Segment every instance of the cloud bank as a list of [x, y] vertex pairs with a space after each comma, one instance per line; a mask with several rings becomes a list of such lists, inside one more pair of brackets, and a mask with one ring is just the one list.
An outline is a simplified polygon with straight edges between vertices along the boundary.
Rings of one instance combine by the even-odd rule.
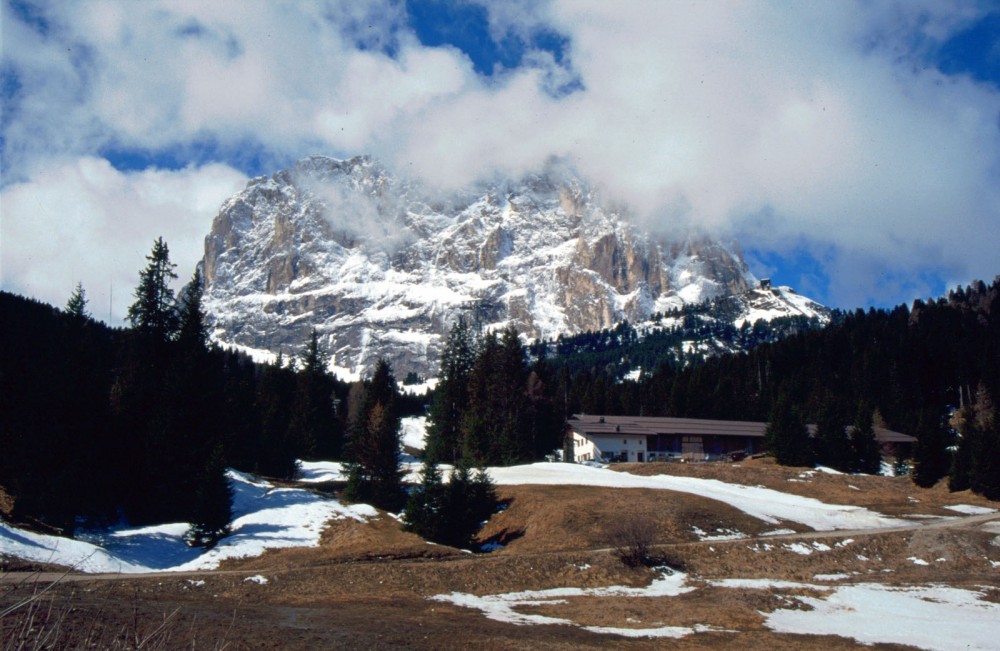
[[[986, 14], [980, 3], [925, 1], [885, 2], [721, 3], [561, 1], [482, 4], [493, 41], [522, 43], [519, 63], [481, 74], [467, 52], [450, 45], [423, 45], [402, 2], [213, 3], [193, 2], [11, 4], [4, 7], [4, 94], [3, 283], [61, 303], [76, 279], [62, 280], [108, 245], [125, 247], [125, 233], [142, 231], [143, 252], [160, 231], [185, 262], [200, 256], [200, 245], [188, 231], [206, 234], [215, 208], [187, 199], [208, 186], [217, 203], [249, 172], [272, 171], [308, 154], [373, 154], [398, 172], [449, 190], [488, 176], [524, 174], [556, 156], [571, 164], [650, 227], [668, 235], [693, 229], [740, 240], [760, 273], [781, 277], [783, 263], [806, 260], [801, 275], [786, 280], [835, 305], [889, 304], [933, 292], [940, 286], [1000, 274], [1000, 93], [996, 85], [962, 74], [944, 74], [932, 64], [935, 50]], [[87, 244], [66, 249], [59, 278], [34, 263], [52, 233], [31, 224], [37, 209], [25, 197], [32, 192], [89, 207], [91, 217], [66, 221], [62, 233]], [[186, 187], [172, 199], [180, 228], [173, 236], [168, 218], [142, 204], [144, 187], [163, 177]], [[122, 151], [191, 162], [183, 171], [120, 172], [99, 163], [103, 157], [121, 166]], [[88, 185], [81, 170], [90, 165], [120, 185]], [[104, 237], [82, 231], [96, 222], [120, 226]], [[538, 45], [554, 33], [566, 44], [560, 49]]]

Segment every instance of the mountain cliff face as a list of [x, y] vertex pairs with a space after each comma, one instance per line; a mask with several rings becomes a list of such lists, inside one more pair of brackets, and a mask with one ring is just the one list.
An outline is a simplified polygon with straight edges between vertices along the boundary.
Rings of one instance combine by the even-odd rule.
[[442, 337], [460, 314], [489, 328], [510, 325], [532, 338], [607, 328], [623, 320], [642, 321], [654, 313], [718, 297], [745, 293], [757, 284], [737, 249], [703, 238], [665, 243], [639, 231], [572, 173], [554, 169], [513, 182], [487, 185], [442, 198], [419, 186], [390, 176], [378, 163], [364, 156], [345, 161], [312, 156], [270, 177], [256, 178], [222, 206], [206, 239], [203, 266], [206, 281], [205, 304], [217, 341], [257, 350], [297, 352], [315, 327], [338, 373], [360, 373], [385, 356], [399, 373], [435, 374]]

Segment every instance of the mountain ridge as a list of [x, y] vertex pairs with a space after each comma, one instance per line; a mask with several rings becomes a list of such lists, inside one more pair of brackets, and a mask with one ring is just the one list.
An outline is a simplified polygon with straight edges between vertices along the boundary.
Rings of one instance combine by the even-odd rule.
[[268, 177], [257, 177], [222, 205], [206, 240], [202, 266], [206, 281], [205, 306], [217, 341], [250, 350], [297, 352], [315, 328], [339, 375], [361, 375], [379, 357], [386, 357], [398, 371], [434, 375], [443, 336], [459, 314], [490, 329], [511, 326], [531, 340], [612, 327], [622, 321], [640, 322], [659, 312], [753, 290], [758, 284], [735, 244], [727, 245], [699, 235], [676, 240], [655, 237], [634, 225], [625, 211], [612, 207], [590, 185], [567, 168], [555, 165], [513, 181], [486, 183], [449, 195], [436, 194], [418, 184], [395, 177], [368, 155], [343, 160], [314, 155]]

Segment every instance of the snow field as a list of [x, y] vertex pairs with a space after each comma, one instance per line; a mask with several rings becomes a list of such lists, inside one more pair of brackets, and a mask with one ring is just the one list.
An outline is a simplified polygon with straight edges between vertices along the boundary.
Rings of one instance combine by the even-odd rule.
[[[1000, 604], [986, 600], [983, 592], [936, 585], [895, 587], [871, 583], [848, 585], [817, 584], [761, 579], [724, 579], [706, 582], [708, 586], [731, 589], [756, 589], [780, 592], [785, 590], [810, 591], [812, 595], [787, 595], [795, 607], [765, 613], [765, 625], [774, 632], [816, 635], [835, 635], [854, 639], [864, 644], [885, 643], [905, 644], [934, 651], [982, 650], [995, 649], [995, 641], [1000, 632]], [[646, 597], [672, 598], [701, 589], [688, 584], [685, 574], [664, 572], [646, 588], [611, 587], [594, 589], [564, 588], [480, 596], [458, 592], [429, 598], [481, 611], [488, 619], [518, 625], [573, 625], [595, 633], [648, 638], [679, 638], [696, 633], [727, 631], [700, 624], [694, 626], [610, 627], [585, 626], [563, 617], [518, 612], [517, 608], [527, 606], [558, 606], [575, 597]], [[816, 575], [816, 581], [836, 581], [848, 575]], [[811, 610], [799, 609], [800, 604], [809, 605]]]
[[216, 569], [224, 559], [258, 556], [269, 548], [317, 546], [323, 529], [330, 520], [349, 518], [364, 521], [378, 514], [370, 505], [346, 505], [336, 500], [323, 498], [301, 489], [279, 488], [231, 469], [228, 474], [234, 497], [231, 533], [210, 550], [189, 547], [182, 539], [190, 524], [174, 523], [136, 528], [123, 528], [80, 534], [77, 540], [23, 531], [0, 522], [0, 553], [32, 561], [58, 564], [89, 573], [136, 573]]
[[827, 504], [815, 499], [793, 495], [762, 487], [730, 484], [716, 480], [665, 475], [641, 476], [582, 465], [558, 463], [538, 463], [529, 465], [489, 469], [497, 485], [535, 484], [554, 485], [581, 485], [616, 488], [643, 488], [669, 490], [697, 495], [726, 503], [769, 524], [778, 524], [783, 521], [800, 523], [819, 531], [843, 529], [873, 529], [905, 525], [906, 521], [886, 516], [861, 507]]

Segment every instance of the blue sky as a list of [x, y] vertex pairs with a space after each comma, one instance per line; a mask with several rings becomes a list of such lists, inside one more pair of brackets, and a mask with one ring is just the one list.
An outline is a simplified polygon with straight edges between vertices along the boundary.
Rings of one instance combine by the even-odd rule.
[[201, 256], [201, 242], [220, 203], [253, 176], [271, 173], [304, 156], [373, 154], [389, 166], [447, 191], [484, 178], [534, 171], [553, 155], [565, 160], [644, 226], [670, 237], [694, 231], [739, 242], [753, 271], [836, 307], [889, 306], [1000, 272], [1000, 3], [931, 0], [727, 3], [558, 1], [325, 1], [287, 4], [174, 1], [135, 3], [89, 0], [76, 3], [3, 0], [0, 141], [0, 286], [61, 305], [81, 279], [98, 316], [120, 319], [150, 243], [162, 234], [185, 276]]

